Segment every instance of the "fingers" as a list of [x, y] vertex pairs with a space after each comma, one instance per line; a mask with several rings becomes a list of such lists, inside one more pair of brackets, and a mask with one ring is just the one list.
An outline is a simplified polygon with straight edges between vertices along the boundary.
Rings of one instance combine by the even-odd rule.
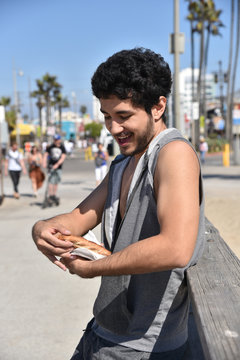
[[46, 257], [53, 263], [61, 269], [65, 271], [67, 270], [67, 269], [64, 263], [62, 263], [60, 259], [59, 261], [55, 256], [49, 255], [46, 254]]
[[39, 239], [38, 243], [37, 244], [38, 249], [45, 255], [62, 256], [64, 253], [72, 251], [74, 248], [70, 242], [70, 245], [72, 246], [67, 246], [64, 244], [55, 244], [51, 242], [47, 241], [43, 239]]
[[64, 266], [69, 270], [70, 274], [76, 274], [83, 278], [89, 278], [88, 271], [86, 267], [87, 263], [89, 263], [89, 260], [85, 258], [69, 254], [70, 253], [64, 253], [60, 261]]
[[60, 247], [64, 249], [67, 249], [72, 248], [73, 250], [73, 245], [70, 241], [62, 240], [57, 237], [57, 235], [54, 235], [48, 232], [42, 234], [42, 239], [43, 239], [48, 242], [55, 247]]

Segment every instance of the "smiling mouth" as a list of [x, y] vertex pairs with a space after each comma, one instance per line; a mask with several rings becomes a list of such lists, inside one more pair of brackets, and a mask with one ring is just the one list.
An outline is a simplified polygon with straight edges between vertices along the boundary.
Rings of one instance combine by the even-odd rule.
[[117, 137], [118, 144], [121, 146], [127, 145], [130, 141], [132, 136], [133, 135], [129, 134], [127, 135], [122, 135]]

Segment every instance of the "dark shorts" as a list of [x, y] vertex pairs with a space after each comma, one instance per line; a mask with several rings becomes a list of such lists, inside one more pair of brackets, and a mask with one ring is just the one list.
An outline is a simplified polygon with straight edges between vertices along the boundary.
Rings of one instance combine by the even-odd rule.
[[185, 344], [179, 348], [175, 350], [166, 352], [158, 353], [151, 353], [147, 352], [139, 351], [116, 344], [108, 341], [96, 335], [94, 331], [91, 328], [93, 321], [93, 319], [88, 325], [83, 336], [80, 341], [71, 359], [72, 360], [129, 360], [127, 359], [136, 360], [182, 360], [188, 344]]

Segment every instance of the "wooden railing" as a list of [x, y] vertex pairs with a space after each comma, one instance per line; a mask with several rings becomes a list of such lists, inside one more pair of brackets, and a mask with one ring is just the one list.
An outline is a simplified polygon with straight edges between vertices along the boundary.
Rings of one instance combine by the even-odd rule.
[[191, 307], [189, 323], [189, 340], [190, 344], [189, 353], [185, 360], [240, 360], [240, 261], [221, 237], [217, 229], [206, 219], [206, 227], [205, 231], [206, 243], [204, 254], [196, 266], [189, 268], [187, 272], [187, 278], [191, 302]]

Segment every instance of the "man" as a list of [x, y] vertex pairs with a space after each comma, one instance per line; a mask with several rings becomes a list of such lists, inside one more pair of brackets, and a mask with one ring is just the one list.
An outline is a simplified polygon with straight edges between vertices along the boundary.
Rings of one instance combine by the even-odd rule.
[[[131, 50], [125, 50], [115, 54], [99, 66], [92, 79], [92, 87], [94, 95], [99, 98], [106, 126], [119, 145], [121, 154], [112, 162], [109, 173], [97, 188], [73, 211], [35, 224], [33, 228], [33, 237], [38, 249], [59, 267], [83, 278], [102, 276], [101, 286], [93, 308], [94, 318], [89, 324], [71, 360], [84, 359], [181, 359], [186, 348], [187, 334], [188, 300], [185, 271], [190, 266], [196, 263], [203, 250], [204, 233], [203, 195], [199, 161], [195, 151], [176, 129], [167, 129], [165, 122], [166, 100], [171, 88], [171, 73], [168, 65], [161, 56], [149, 50], [139, 48]], [[70, 254], [73, 248], [71, 243], [61, 241], [54, 235], [58, 232], [65, 234], [82, 235], [100, 223], [102, 222], [102, 241], [107, 249], [112, 250], [112, 255], [96, 261], [88, 261]], [[55, 256], [62, 256], [60, 260]]]
[[53, 202], [58, 203], [59, 200], [56, 195], [57, 195], [58, 185], [61, 181], [62, 165], [66, 157], [66, 151], [64, 146], [61, 142], [61, 136], [57, 134], [54, 138], [53, 144], [46, 148], [43, 159], [43, 166], [44, 168], [48, 167], [49, 173], [48, 188], [48, 192], [49, 200]]

